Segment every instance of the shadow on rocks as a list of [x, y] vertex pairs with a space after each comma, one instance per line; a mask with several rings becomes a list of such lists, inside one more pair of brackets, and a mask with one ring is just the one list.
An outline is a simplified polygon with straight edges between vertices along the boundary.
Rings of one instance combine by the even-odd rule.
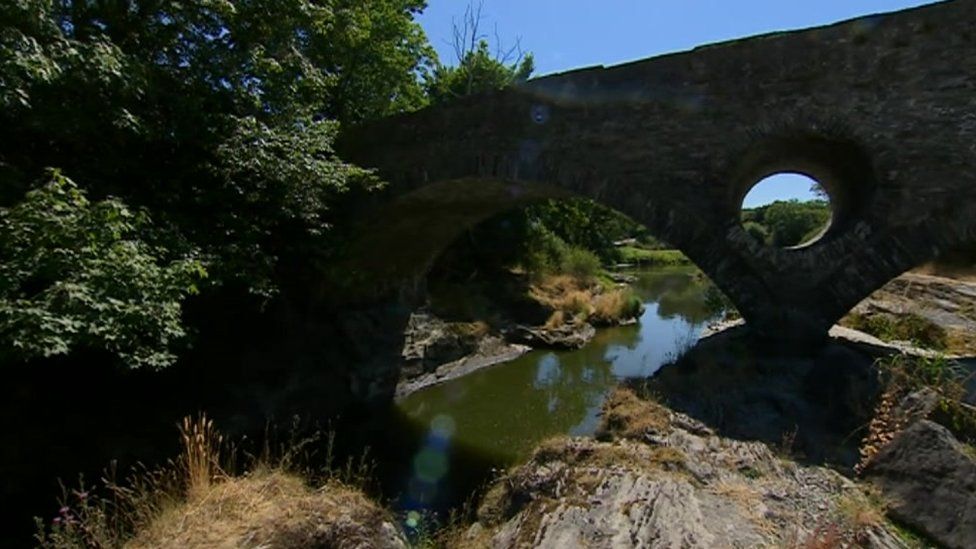
[[743, 440], [758, 440], [768, 443], [799, 461], [814, 464], [828, 464], [850, 472], [859, 459], [858, 448], [883, 386], [875, 364], [876, 354], [847, 344], [840, 340], [830, 340], [819, 349], [800, 355], [764, 348], [751, 339], [744, 328], [738, 326], [702, 340], [678, 360], [662, 368], [654, 377], [634, 383], [634, 388], [651, 395], [672, 408], [695, 418], [712, 427], [722, 436]]

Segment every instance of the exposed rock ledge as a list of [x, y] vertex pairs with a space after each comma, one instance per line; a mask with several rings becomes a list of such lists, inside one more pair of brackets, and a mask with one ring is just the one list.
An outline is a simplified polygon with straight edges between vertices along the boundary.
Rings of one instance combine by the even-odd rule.
[[491, 336], [486, 336], [479, 343], [478, 349], [475, 353], [457, 360], [440, 365], [434, 370], [409, 379], [403, 380], [396, 386], [395, 399], [401, 399], [417, 391], [464, 376], [478, 370], [513, 360], [532, 350], [530, 346], [506, 343], [503, 339]]
[[822, 546], [907, 547], [858, 485], [828, 468], [802, 465], [778, 457], [762, 442], [745, 442], [719, 437], [705, 425], [654, 403], [638, 400], [631, 392], [618, 391], [605, 410], [603, 442], [584, 438], [555, 439], [540, 446], [528, 463], [508, 473], [489, 490], [478, 511], [478, 522], [457, 536], [458, 547], [707, 547]]
[[519, 325], [513, 328], [508, 334], [509, 338], [518, 342], [527, 344], [532, 347], [562, 349], [580, 349], [595, 336], [595, 329], [590, 323], [584, 323], [565, 324], [556, 328], [534, 327]]

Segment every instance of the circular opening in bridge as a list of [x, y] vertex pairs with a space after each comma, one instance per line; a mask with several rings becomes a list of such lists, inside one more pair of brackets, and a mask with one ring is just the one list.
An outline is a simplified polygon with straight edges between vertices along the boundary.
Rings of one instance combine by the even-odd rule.
[[831, 223], [832, 209], [828, 193], [818, 181], [804, 174], [792, 172], [781, 172], [767, 176], [753, 185], [745, 197], [741, 207], [740, 221], [747, 234], [766, 244], [784, 248], [800, 247], [814, 243], [825, 234]]

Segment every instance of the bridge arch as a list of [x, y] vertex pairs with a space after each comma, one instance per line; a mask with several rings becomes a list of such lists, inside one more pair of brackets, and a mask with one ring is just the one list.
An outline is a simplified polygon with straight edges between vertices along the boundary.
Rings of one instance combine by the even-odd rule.
[[[944, 252], [976, 241], [976, 128], [971, 91], [976, 89], [976, 43], [970, 39], [969, 22], [976, 19], [976, 3], [946, 2], [873, 18], [870, 35], [854, 42], [849, 37], [864, 26], [857, 20], [819, 28], [736, 41], [608, 68], [597, 67], [536, 79], [520, 87], [472, 97], [348, 130], [337, 147], [344, 158], [375, 169], [391, 185], [380, 198], [390, 206], [403, 198], [433, 226], [464, 217], [477, 195], [467, 196], [465, 181], [482, 181], [527, 198], [557, 192], [590, 198], [626, 214], [683, 251], [731, 298], [756, 334], [790, 342], [822, 340], [830, 326], [855, 304], [895, 276]], [[784, 250], [762, 245], [745, 232], [738, 221], [738, 207], [749, 185], [769, 172], [786, 169], [810, 174], [827, 186], [837, 209], [829, 232], [812, 245]], [[394, 237], [405, 237], [412, 224], [400, 220], [384, 224]], [[457, 189], [434, 198], [422, 209], [416, 198], [455, 184]], [[392, 240], [382, 248], [385, 261], [407, 252]], [[415, 239], [448, 239], [449, 226], [443, 236], [421, 227]], [[371, 276], [391, 270], [377, 263], [365, 271]], [[362, 213], [377, 220], [379, 209]]]

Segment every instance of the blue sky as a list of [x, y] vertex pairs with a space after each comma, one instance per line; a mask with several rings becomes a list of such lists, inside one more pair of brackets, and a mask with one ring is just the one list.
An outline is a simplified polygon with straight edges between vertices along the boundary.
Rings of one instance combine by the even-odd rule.
[[[932, 3], [928, 1], [893, 0], [484, 0], [483, 30], [494, 40], [495, 28], [504, 45], [512, 45], [520, 37], [522, 49], [533, 53], [536, 61], [536, 76], [593, 65], [611, 65], [671, 52], [686, 50], [699, 45], [775, 31], [798, 29], [827, 24], [859, 16], [902, 9]], [[467, 0], [428, 0], [428, 7], [419, 19], [444, 64], [453, 64], [452, 19], [462, 19]], [[756, 187], [747, 199], [747, 205], [762, 204], [776, 199], [809, 198], [803, 184], [792, 186], [785, 184]], [[800, 194], [784, 190], [788, 188], [804, 189]]]

